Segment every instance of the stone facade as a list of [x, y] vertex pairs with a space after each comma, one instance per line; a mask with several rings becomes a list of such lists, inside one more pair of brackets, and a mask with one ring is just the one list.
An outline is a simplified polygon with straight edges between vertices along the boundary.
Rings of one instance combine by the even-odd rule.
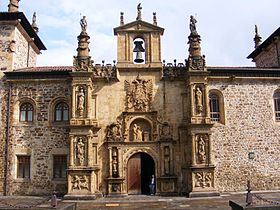
[[[36, 67], [36, 54], [44, 48], [39, 41], [29, 42], [32, 33], [28, 28], [0, 19], [1, 71], [6, 70], [0, 79], [0, 144], [0, 191], [8, 195], [48, 195], [54, 190], [70, 199], [95, 199], [101, 196], [125, 196], [129, 194], [149, 194], [149, 179], [155, 174], [156, 193], [160, 195], [172, 195], [187, 194], [191, 196], [219, 195], [219, 192], [244, 191], [249, 178], [255, 190], [278, 190], [280, 181], [279, 172], [279, 123], [275, 119], [274, 93], [279, 89], [280, 69], [245, 68], [207, 67], [205, 62], [206, 58], [201, 53], [201, 38], [196, 29], [196, 20], [191, 16], [189, 42], [189, 56], [184, 63], [161, 63], [160, 39], [165, 29], [158, 27], [155, 14], [153, 24], [143, 21], [141, 17], [141, 7], [139, 3], [137, 20], [125, 25], [121, 16], [121, 25], [113, 30], [118, 39], [118, 60], [111, 65], [103, 63], [94, 65], [89, 54], [89, 38], [85, 16], [81, 21], [81, 32], [78, 37], [78, 49], [72, 66], [64, 67]], [[25, 121], [21, 119], [22, 111], [20, 107], [25, 103], [29, 103], [33, 109], [33, 119]], [[211, 93], [218, 97], [219, 117], [214, 119], [211, 101]], [[57, 104], [62, 103], [67, 107], [61, 115], [57, 115]], [[63, 157], [58, 164], [54, 164], [56, 156]], [[67, 116], [65, 121], [56, 120], [62, 115]], [[64, 176], [56, 177], [57, 172], [64, 173]], [[12, 39], [15, 46], [8, 48]], [[22, 166], [27, 170], [22, 173]]]
[[[232, 82], [228, 82], [223, 79], [220, 81], [214, 80], [210, 82], [209, 89], [215, 89], [220, 91], [224, 98], [225, 116], [225, 124], [216, 123], [212, 130], [213, 147], [212, 158], [217, 166], [216, 171], [217, 184], [220, 191], [242, 191], [248, 178], [250, 178], [252, 185], [256, 189], [266, 190], [279, 188], [279, 176], [277, 176], [279, 168], [279, 123], [274, 121], [274, 113], [273, 94], [279, 87], [279, 80], [269, 81], [256, 78], [251, 80], [237, 79]], [[254, 158], [250, 160], [249, 156], [250, 152], [254, 154]]]

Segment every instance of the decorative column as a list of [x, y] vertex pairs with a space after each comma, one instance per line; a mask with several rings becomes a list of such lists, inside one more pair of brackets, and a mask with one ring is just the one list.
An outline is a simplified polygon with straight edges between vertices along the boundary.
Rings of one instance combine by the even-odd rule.
[[210, 158], [211, 154], [211, 128], [213, 125], [210, 120], [208, 92], [207, 85], [207, 80], [208, 74], [205, 63], [205, 56], [201, 54], [201, 48], [200, 44], [201, 40], [200, 36], [197, 32], [196, 25], [197, 21], [192, 15], [190, 18], [190, 30], [191, 32], [188, 38], [189, 40], [189, 56], [187, 62], [187, 88], [189, 104], [187, 124], [187, 139], [186, 148], [190, 154], [183, 169], [185, 173], [185, 181], [187, 185], [187, 190], [189, 197], [208, 196], [220, 195], [215, 189], [214, 174], [215, 167], [212, 163]]
[[100, 167], [98, 163], [97, 153], [98, 139], [98, 133], [99, 128], [98, 123], [94, 116], [92, 116], [90, 105], [93, 104], [92, 91], [93, 91], [92, 70], [93, 68], [88, 46], [90, 38], [86, 31], [87, 23], [84, 15], [80, 22], [82, 30], [78, 38], [77, 56], [74, 57], [74, 69], [70, 74], [72, 78], [72, 114], [70, 122], [70, 147], [70, 163], [68, 169], [68, 192], [63, 199], [77, 199], [81, 200], [90, 199], [94, 199], [102, 196], [102, 195], [98, 188], [100, 180], [98, 178]]

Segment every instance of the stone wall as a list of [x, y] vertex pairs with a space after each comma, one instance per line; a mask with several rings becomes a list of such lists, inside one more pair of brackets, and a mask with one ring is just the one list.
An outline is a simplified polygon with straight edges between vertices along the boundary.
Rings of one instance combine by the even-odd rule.
[[15, 27], [14, 26], [3, 24], [5, 25], [0, 25], [0, 70], [3, 71], [7, 70], [11, 70], [12, 55], [10, 52], [9, 48], [11, 41], [12, 39], [13, 41], [13, 32]]
[[[20, 83], [14, 83], [13, 85], [11, 105], [12, 109], [9, 143], [9, 194], [22, 195], [30, 194], [34, 195], [39, 194], [49, 194], [56, 188], [57, 190], [66, 192], [66, 180], [56, 181], [52, 179], [52, 154], [68, 154], [68, 146], [69, 124], [63, 124], [50, 121], [51, 117], [54, 113], [52, 107], [56, 99], [65, 99], [69, 103], [71, 98], [68, 84], [65, 80], [60, 80], [55, 82], [31, 81]], [[16, 155], [31, 155], [31, 179], [21, 179], [17, 178], [17, 159]], [[34, 122], [19, 122], [19, 104], [24, 101], [29, 101], [34, 105], [35, 109]]]
[[[209, 89], [215, 89], [220, 90], [224, 98], [225, 120], [225, 124], [216, 123], [213, 128], [212, 141], [213, 148], [212, 155], [213, 162], [216, 166], [215, 174], [216, 176], [216, 186], [219, 191], [244, 191], [246, 188], [246, 181], [250, 179], [253, 190], [274, 190], [279, 189], [280, 177], [280, 161], [279, 157], [280, 145], [279, 139], [280, 131], [280, 123], [274, 121], [273, 104], [273, 93], [279, 86], [279, 81], [254, 79], [256, 80], [238, 79], [231, 83], [216, 80], [209, 82]], [[254, 159], [249, 159], [249, 153], [253, 153]]]
[[280, 41], [273, 43], [268, 47], [261, 52], [258, 56], [257, 55], [255, 59], [256, 65], [256, 67], [278, 67], [280, 66], [279, 61], [280, 63]]
[[4, 181], [5, 165], [5, 140], [6, 134], [5, 136], [6, 129], [5, 131], [6, 125], [6, 116], [7, 110], [6, 112], [7, 106], [6, 102], [7, 96], [7, 88], [4, 83], [3, 80], [3, 74], [4, 73], [0, 72], [0, 115], [0, 167], [0, 194], [2, 194], [4, 189], [3, 188]]
[[28, 42], [22, 34], [17, 28], [15, 31], [16, 50], [14, 56], [13, 65], [13, 69], [16, 69], [28, 67], [32, 67], [36, 65], [36, 56], [37, 56], [34, 50], [32, 49], [31, 44], [28, 44]]

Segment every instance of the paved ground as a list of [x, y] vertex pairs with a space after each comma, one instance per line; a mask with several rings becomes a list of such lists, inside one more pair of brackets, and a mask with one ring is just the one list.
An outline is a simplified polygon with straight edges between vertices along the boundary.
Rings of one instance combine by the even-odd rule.
[[[129, 196], [122, 198], [102, 198], [90, 201], [72, 201], [60, 200], [57, 209], [62, 210], [83, 210], [122, 210], [160, 210], [164, 209], [177, 210], [183, 209], [192, 210], [230, 210], [229, 204], [229, 200], [235, 201], [241, 204], [245, 204], [245, 194], [235, 193], [233, 194], [223, 194], [219, 197], [205, 198], [197, 198], [175, 197], [149, 196], [142, 195], [138, 196]], [[0, 209], [38, 209], [50, 209], [50, 201], [48, 197], [17, 196], [0, 196]], [[261, 203], [267, 205], [270, 200], [280, 203], [280, 192], [266, 192], [257, 194], [266, 200], [266, 202]], [[257, 204], [261, 204], [259, 201]], [[280, 204], [279, 209], [280, 210]]]

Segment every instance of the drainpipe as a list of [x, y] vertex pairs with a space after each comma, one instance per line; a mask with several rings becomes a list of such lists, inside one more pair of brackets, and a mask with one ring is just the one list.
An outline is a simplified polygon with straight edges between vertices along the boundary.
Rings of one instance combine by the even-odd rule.
[[11, 96], [12, 84], [9, 83], [9, 87], [7, 103], [7, 109], [6, 126], [6, 130], [5, 147], [5, 167], [4, 184], [4, 196], [7, 196], [8, 190], [7, 184], [8, 180], [8, 165], [9, 147], [9, 136], [10, 118], [10, 112]]

